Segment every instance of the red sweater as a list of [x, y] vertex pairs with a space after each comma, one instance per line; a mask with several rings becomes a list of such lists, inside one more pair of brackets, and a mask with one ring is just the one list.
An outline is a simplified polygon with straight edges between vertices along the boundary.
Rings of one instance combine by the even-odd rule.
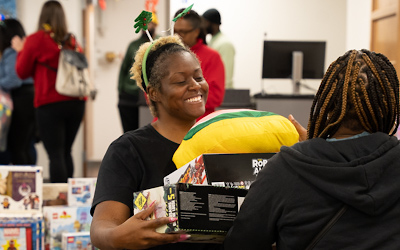
[[197, 119], [198, 120], [207, 115], [215, 111], [215, 108], [220, 106], [223, 102], [225, 91], [225, 75], [224, 66], [221, 58], [218, 52], [204, 44], [202, 39], [198, 39], [196, 44], [190, 48], [197, 56], [201, 64], [202, 71], [205, 78], [209, 86], [209, 91], [208, 98], [206, 104], [206, 110], [205, 114]]
[[[42, 30], [40, 30], [26, 38], [23, 50], [18, 53], [16, 65], [16, 71], [19, 77], [23, 79], [30, 77], [34, 77], [34, 86], [35, 90], [34, 101], [34, 106], [37, 107], [48, 104], [57, 102], [73, 100], [79, 100], [79, 98], [71, 97], [58, 94], [55, 88], [56, 76], [57, 73], [53, 70], [46, 67], [45, 64], [53, 68], [58, 68], [58, 64], [60, 52], [58, 45], [50, 36], [49, 34]], [[71, 44], [75, 45], [76, 41], [71, 38]]]

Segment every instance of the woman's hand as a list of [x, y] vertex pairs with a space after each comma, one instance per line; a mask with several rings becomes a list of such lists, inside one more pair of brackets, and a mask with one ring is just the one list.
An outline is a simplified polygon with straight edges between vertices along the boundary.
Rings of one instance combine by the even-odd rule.
[[[156, 229], [169, 223], [176, 222], [177, 218], [166, 217], [148, 220], [147, 219], [154, 212], [156, 205], [154, 202], [150, 207], [133, 216], [123, 223], [119, 229], [124, 235], [129, 243], [130, 244], [124, 245], [124, 248], [133, 249], [139, 249], [148, 248], [160, 245], [179, 242], [188, 239], [191, 235], [183, 234], [172, 234], [160, 233], [156, 232]], [[126, 233], [125, 232], [129, 231], [132, 233], [126, 234]]]
[[17, 35], [13, 37], [11, 41], [11, 46], [15, 51], [20, 52], [23, 48], [25, 41], [25, 37], [22, 39]]
[[290, 114], [288, 117], [288, 118], [295, 127], [297, 131], [299, 134], [299, 142], [307, 140], [307, 130], [293, 117], [294, 116]]
[[176, 218], [172, 218], [166, 217], [148, 220], [148, 218], [154, 211], [156, 206], [154, 203], [146, 209], [129, 218], [129, 210], [125, 204], [113, 201], [106, 201], [97, 205], [94, 214], [91, 227], [91, 237], [93, 245], [101, 249], [145, 249], [156, 246], [166, 244], [179, 242], [187, 239], [191, 236], [183, 233], [160, 233], [156, 232], [156, 229], [169, 223], [176, 221]]

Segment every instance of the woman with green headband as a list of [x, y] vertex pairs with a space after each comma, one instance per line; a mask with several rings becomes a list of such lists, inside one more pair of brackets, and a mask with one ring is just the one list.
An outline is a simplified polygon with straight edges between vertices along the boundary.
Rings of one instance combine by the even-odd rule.
[[146, 220], [155, 209], [155, 204], [150, 205], [147, 209], [140, 213], [133, 215], [133, 193], [139, 191], [163, 185], [163, 177], [177, 169], [171, 158], [188, 131], [195, 123], [197, 118], [205, 112], [205, 105], [208, 94], [208, 85], [203, 76], [199, 62], [195, 55], [186, 47], [182, 43], [177, 36], [168, 36], [142, 45], [136, 53], [135, 62], [131, 70], [134, 79], [139, 86], [148, 96], [151, 113], [159, 119], [152, 123], [133, 131], [129, 131], [113, 142], [106, 153], [101, 165], [98, 176], [95, 195], [91, 211], [93, 218], [91, 229], [91, 238], [93, 245], [101, 249], [218, 249], [222, 245], [210, 244], [197, 244], [180, 242], [190, 238], [188, 234], [162, 234], [155, 231], [160, 226], [176, 221], [176, 219], [166, 217], [153, 220]]

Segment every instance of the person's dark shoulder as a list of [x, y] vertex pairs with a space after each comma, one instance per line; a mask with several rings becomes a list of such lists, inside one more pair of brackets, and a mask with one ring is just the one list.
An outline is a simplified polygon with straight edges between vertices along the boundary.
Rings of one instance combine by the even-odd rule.
[[129, 46], [131, 47], [134, 46], [138, 47], [144, 43], [149, 41], [147, 40], [142, 37], [141, 37], [137, 39], [132, 41]]
[[134, 130], [128, 131], [123, 134], [116, 139], [111, 143], [111, 145], [118, 144], [126, 144], [124, 145], [136, 143], [135, 142], [136, 140], [145, 141], [146, 141], [146, 138], [152, 137], [154, 133], [153, 134], [153, 129], [151, 125], [149, 124]]

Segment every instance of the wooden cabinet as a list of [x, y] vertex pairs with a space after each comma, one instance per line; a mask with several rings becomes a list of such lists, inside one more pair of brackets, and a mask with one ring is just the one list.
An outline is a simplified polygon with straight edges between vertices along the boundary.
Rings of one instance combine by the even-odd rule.
[[398, 76], [400, 73], [400, 21], [399, 15], [400, 13], [400, 0], [373, 0], [372, 3], [371, 28], [371, 51], [379, 52], [387, 56], [392, 63], [396, 69]]

